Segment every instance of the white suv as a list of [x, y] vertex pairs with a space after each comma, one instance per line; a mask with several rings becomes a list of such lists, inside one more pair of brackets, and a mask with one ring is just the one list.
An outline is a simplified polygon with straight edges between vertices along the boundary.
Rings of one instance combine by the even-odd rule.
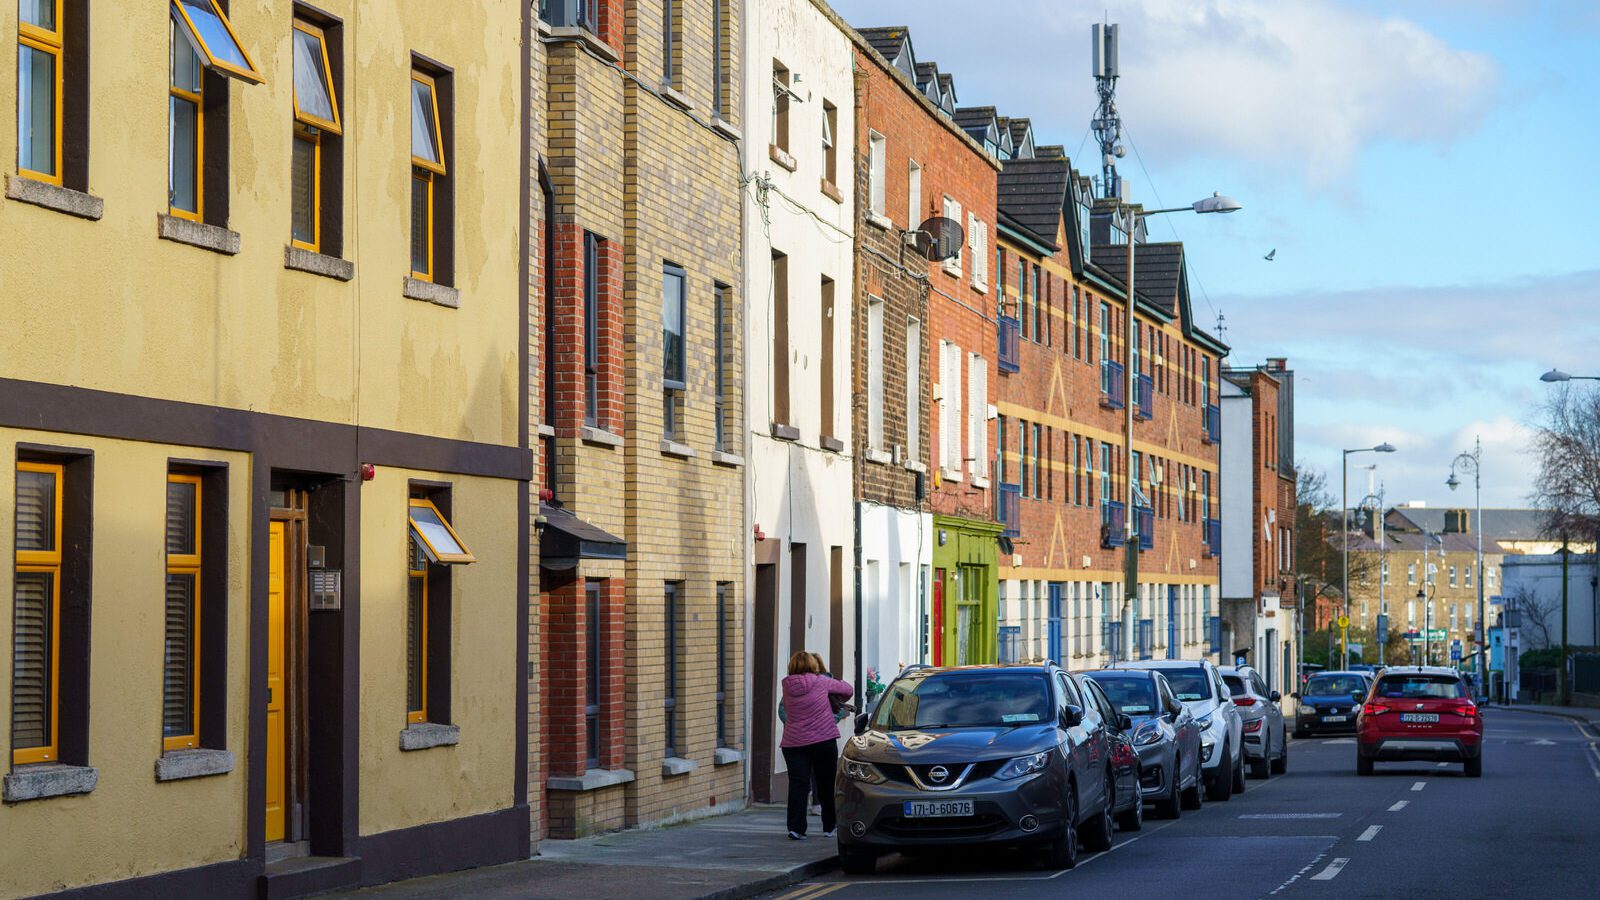
[[1207, 799], [1226, 800], [1234, 793], [1245, 790], [1245, 773], [1242, 737], [1242, 717], [1231, 700], [1231, 696], [1216, 667], [1206, 660], [1165, 659], [1116, 662], [1110, 668], [1131, 669], [1152, 669], [1160, 672], [1168, 681], [1176, 697], [1185, 704], [1201, 729], [1201, 759]]

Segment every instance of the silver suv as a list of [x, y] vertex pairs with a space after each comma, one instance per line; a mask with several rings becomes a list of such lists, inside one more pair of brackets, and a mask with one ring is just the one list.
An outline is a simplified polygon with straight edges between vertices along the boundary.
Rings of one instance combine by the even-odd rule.
[[1109, 667], [1115, 669], [1150, 669], [1158, 671], [1166, 677], [1177, 699], [1185, 704], [1201, 729], [1201, 759], [1207, 799], [1226, 800], [1245, 789], [1244, 755], [1242, 751], [1242, 720], [1216, 667], [1207, 660], [1168, 659], [1119, 662]]
[[869, 874], [882, 853], [967, 845], [1026, 846], [1042, 850], [1051, 868], [1073, 868], [1081, 845], [1090, 850], [1110, 849], [1114, 824], [1110, 789], [1113, 763], [1108, 726], [1095, 704], [1086, 702], [1078, 685], [1061, 669], [1049, 664], [912, 669], [892, 682], [872, 712], [857, 717], [857, 734], [846, 743], [836, 779], [838, 857], [846, 874]]
[[1252, 778], [1264, 778], [1286, 772], [1288, 755], [1284, 717], [1278, 703], [1281, 699], [1280, 692], [1269, 689], [1259, 673], [1251, 666], [1225, 666], [1218, 669], [1242, 718], [1243, 750]]

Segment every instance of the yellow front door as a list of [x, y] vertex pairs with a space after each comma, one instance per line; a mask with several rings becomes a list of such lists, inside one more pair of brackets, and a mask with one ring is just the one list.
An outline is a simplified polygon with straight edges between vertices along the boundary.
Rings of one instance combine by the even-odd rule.
[[286, 745], [285, 716], [286, 684], [285, 672], [286, 576], [286, 521], [271, 521], [269, 530], [268, 593], [269, 612], [267, 658], [267, 685], [265, 839], [270, 842], [284, 840], [286, 816], [285, 769]]

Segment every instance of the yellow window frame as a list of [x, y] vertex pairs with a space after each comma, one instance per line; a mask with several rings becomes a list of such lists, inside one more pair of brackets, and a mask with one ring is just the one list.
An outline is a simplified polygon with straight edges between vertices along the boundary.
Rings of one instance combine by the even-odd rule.
[[443, 564], [460, 563], [475, 563], [477, 560], [475, 556], [460, 538], [447, 517], [443, 515], [431, 501], [425, 498], [410, 498], [409, 508], [425, 508], [431, 510], [438, 520], [463, 552], [459, 554], [442, 553], [435, 547], [422, 530], [416, 527], [414, 521], [408, 522], [411, 531], [426, 547], [433, 558]]
[[200, 698], [201, 634], [201, 593], [200, 572], [202, 557], [202, 487], [200, 475], [169, 473], [167, 483], [186, 483], [194, 486], [194, 503], [192, 511], [191, 532], [193, 539], [193, 552], [189, 554], [167, 554], [166, 574], [190, 575], [193, 579], [191, 633], [192, 637], [190, 677], [191, 685], [191, 722], [194, 730], [189, 734], [170, 737], [163, 736], [163, 752], [199, 748], [198, 734], [201, 704]]
[[249, 68], [243, 69], [216, 57], [189, 15], [183, 3], [178, 0], [171, 0], [171, 7], [176, 16], [181, 17], [181, 21], [202, 56], [205, 66], [250, 83], [261, 84], [265, 81], [228, 18], [215, 0], [195, 0], [208, 6], [226, 30]]
[[62, 182], [63, 149], [62, 145], [64, 77], [63, 60], [64, 43], [63, 0], [52, 0], [54, 7], [53, 20], [56, 26], [53, 31], [19, 20], [18, 35], [19, 44], [53, 56], [53, 98], [54, 106], [52, 148], [54, 175], [18, 166], [18, 173], [26, 177], [60, 186]]
[[53, 474], [54, 480], [52, 549], [46, 550], [15, 550], [16, 573], [50, 573], [52, 590], [50, 617], [50, 740], [46, 746], [13, 749], [13, 766], [56, 761], [59, 756], [59, 709], [60, 590], [62, 555], [62, 530], [64, 467], [60, 464], [21, 461], [17, 465], [17, 471]]
[[298, 102], [298, 90], [293, 90], [295, 119], [310, 126], [337, 134], [343, 133], [337, 97], [334, 88], [332, 67], [326, 45], [326, 38], [323, 29], [299, 19], [294, 19], [293, 28], [316, 39], [321, 57], [323, 81], [333, 115], [332, 119], [325, 119], [302, 110]]
[[[169, 96], [193, 103], [195, 107], [195, 211], [185, 210], [169, 204], [169, 215], [198, 222], [203, 221], [205, 171], [204, 124], [204, 78], [202, 73], [199, 91], [189, 91], [172, 83], [170, 56], [173, 50], [169, 46]], [[170, 154], [169, 150], [169, 197], [171, 189]], [[173, 32], [172, 39], [182, 39], [182, 35]], [[169, 131], [171, 128], [171, 115], [169, 110]]]
[[291, 245], [312, 252], [320, 252], [321, 222], [321, 168], [323, 147], [319, 128], [305, 124], [303, 120], [297, 120], [292, 140], [308, 140], [313, 146], [312, 181], [312, 241], [306, 242], [294, 237], [291, 223]]
[[[447, 162], [443, 149], [444, 135], [438, 108], [437, 83], [433, 77], [414, 69], [410, 77], [413, 82], [424, 84], [428, 87], [431, 108], [432, 128], [435, 155], [438, 161], [427, 160], [414, 154], [411, 156], [413, 165], [441, 175], [447, 174], [446, 166]], [[407, 101], [408, 109], [411, 105], [409, 95]]]
[[435, 191], [434, 172], [424, 167], [414, 166], [411, 174], [414, 180], [423, 182], [426, 186], [425, 208], [426, 212], [425, 241], [427, 263], [425, 270], [412, 269], [411, 274], [413, 278], [424, 281], [432, 281], [434, 276], [434, 228], [435, 218], [434, 211]]
[[420, 585], [421, 608], [419, 614], [420, 632], [418, 646], [418, 666], [420, 670], [419, 691], [420, 709], [407, 709], [407, 723], [422, 723], [427, 721], [428, 659], [428, 604], [427, 559], [420, 554], [416, 554], [421, 561], [422, 569], [412, 569], [408, 562], [408, 592], [411, 581]]

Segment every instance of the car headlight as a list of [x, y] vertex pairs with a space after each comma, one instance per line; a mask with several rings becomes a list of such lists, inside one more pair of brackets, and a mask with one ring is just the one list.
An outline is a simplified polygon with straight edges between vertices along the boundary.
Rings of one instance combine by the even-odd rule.
[[1149, 721], [1140, 726], [1133, 734], [1132, 741], [1136, 746], [1144, 746], [1156, 743], [1162, 738], [1162, 732], [1159, 725], [1154, 721]]
[[1314, 706], [1307, 704], [1300, 704], [1298, 708], [1299, 715], [1312, 716], [1317, 715], [1317, 711]]
[[1002, 779], [1013, 779], [1023, 777], [1043, 770], [1048, 765], [1052, 751], [1048, 750], [1031, 755], [1015, 758], [1009, 762], [996, 773], [995, 777]]
[[1213, 713], [1208, 713], [1196, 719], [1196, 723], [1201, 730], [1209, 728], [1212, 723], [1214, 715], [1214, 711]]
[[1202, 762], [1208, 762], [1212, 756], [1215, 745], [1211, 742], [1202, 741], [1201, 746]]
[[871, 784], [881, 784], [887, 779], [872, 763], [845, 758], [844, 763], [844, 775], [849, 779]]

